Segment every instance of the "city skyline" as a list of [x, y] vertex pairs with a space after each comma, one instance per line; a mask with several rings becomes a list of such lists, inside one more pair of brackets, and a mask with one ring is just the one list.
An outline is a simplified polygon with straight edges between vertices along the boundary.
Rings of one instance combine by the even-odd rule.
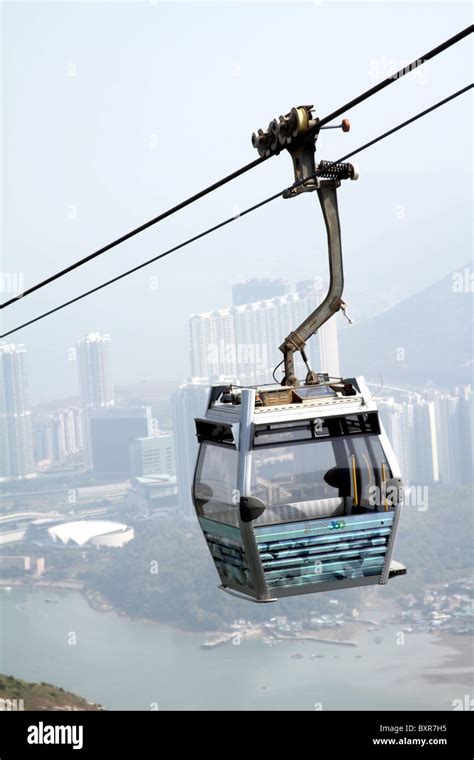
[[[71, 342], [67, 342], [61, 347], [62, 361], [62, 369], [64, 376], [71, 376], [73, 388], [72, 386], [67, 394], [53, 394], [49, 393], [47, 398], [41, 400], [33, 399], [32, 408], [47, 406], [50, 399], [55, 402], [65, 399], [69, 402], [71, 399], [79, 401], [80, 397], [80, 386], [78, 389], [78, 376], [77, 363], [78, 353], [77, 342], [71, 346]], [[459, 289], [458, 284], [456, 292], [460, 299], [464, 293], [467, 299], [469, 296], [469, 288], [472, 294], [472, 284], [469, 286], [469, 277], [472, 281], [472, 273], [470, 269], [465, 267], [462, 271], [453, 271], [449, 279], [453, 288], [455, 282], [458, 283], [461, 276], [463, 277], [464, 288]], [[375, 312], [375, 316], [367, 315], [364, 311], [363, 320], [359, 321], [356, 318], [356, 324], [363, 325], [371, 325], [380, 313], [389, 313], [397, 305], [391, 304], [388, 308], [382, 309], [382, 300]], [[163, 382], [167, 385], [174, 381], [177, 385], [190, 375], [189, 366], [190, 361], [189, 352], [183, 351], [183, 354], [187, 357], [187, 370], [180, 376], [167, 373]], [[142, 382], [149, 379], [149, 376], [145, 377], [139, 371], [134, 378], [124, 382], [124, 376], [118, 382], [115, 376], [115, 382], [121, 386], [131, 385], [135, 382]], [[455, 380], [448, 383], [437, 383], [435, 378], [430, 378], [430, 382], [448, 393], [455, 384]], [[422, 393], [424, 385], [418, 381], [418, 382], [411, 385], [411, 389]], [[266, 282], [269, 278], [263, 277], [261, 278], [251, 278], [250, 282]], [[338, 324], [336, 316], [325, 325], [334, 329], [334, 323]], [[279, 334], [275, 336], [275, 341], [273, 347], [280, 344], [283, 337]], [[339, 335], [343, 335], [344, 338], [349, 337], [348, 329], [338, 330]], [[189, 314], [186, 321], [187, 325], [187, 344], [189, 347]], [[312, 354], [314, 343], [319, 342], [315, 339], [309, 342], [310, 350], [310, 357]], [[116, 341], [116, 348], [123, 352], [125, 346]], [[115, 375], [120, 374], [120, 369], [116, 360], [115, 363]], [[350, 316], [354, 316], [354, 308], [352, 303], [349, 304]], [[322, 284], [322, 280], [319, 277], [305, 282], [316, 282]], [[88, 335], [100, 334], [96, 330], [92, 329]], [[373, 293], [367, 296], [369, 300], [376, 298]], [[343, 322], [341, 323], [341, 316], [338, 322], [346, 328], [348, 326]], [[420, 291], [420, 295], [430, 289], [424, 288]], [[403, 345], [396, 350], [403, 353]], [[376, 380], [380, 377], [378, 374], [370, 379]], [[215, 310], [226, 312], [226, 308]], [[237, 282], [236, 285], [241, 285], [243, 282]], [[360, 310], [356, 307], [355, 314]], [[235, 307], [227, 307], [228, 310]], [[211, 314], [213, 312], [201, 312]], [[28, 363], [31, 364], [31, 356]], [[295, 360], [299, 361], [298, 355]], [[278, 279], [273, 282], [280, 282]], [[156, 381], [159, 382], [159, 375]], [[369, 379], [366, 373], [366, 379]]]
[[[286, 318], [286, 329], [319, 303], [323, 289], [319, 280], [297, 283], [295, 291], [226, 309], [221, 323], [222, 310], [210, 314], [189, 316], [191, 341], [196, 332], [196, 319], [212, 327], [206, 331], [201, 329], [202, 339], [192, 343], [191, 368], [208, 369], [209, 375], [190, 375], [188, 381], [178, 387], [169, 399], [173, 433], [152, 428], [151, 411], [145, 407], [115, 407], [111, 335], [90, 332], [77, 341], [77, 369], [81, 406], [59, 407], [45, 416], [33, 416], [31, 443], [35, 456], [35, 464], [30, 474], [42, 471], [40, 466], [59, 464], [86, 455], [86, 466], [93, 467], [93, 460], [87, 456], [86, 441], [92, 418], [104, 419], [110, 425], [108, 410], [124, 424], [132, 412], [146, 421], [126, 445], [129, 474], [160, 474], [171, 476], [176, 466], [179, 491], [179, 508], [182, 515], [192, 516], [190, 492], [197, 449], [193, 417], [203, 414], [210, 384], [217, 381], [237, 383], [239, 376], [245, 382], [255, 383], [268, 381], [269, 366], [258, 366], [258, 352], [247, 352], [239, 366], [239, 351], [236, 336], [244, 339], [256, 334], [268, 342], [281, 333]], [[380, 398], [380, 413], [400, 463], [406, 485], [414, 482], [454, 484], [471, 481], [473, 393], [466, 388], [448, 393], [428, 389], [424, 395], [405, 390], [409, 401], [400, 398]], [[310, 361], [319, 369], [319, 355], [333, 355], [338, 362], [337, 327], [334, 319], [325, 325], [328, 335], [319, 335], [319, 347], [312, 346]], [[257, 280], [239, 283], [240, 293], [250, 292], [259, 295], [262, 290], [281, 289], [287, 282], [263, 279]], [[23, 385], [27, 389], [26, 349], [24, 345], [7, 344], [2, 354], [16, 356]], [[210, 348], [220, 341], [233, 348], [229, 361], [208, 362]], [[173, 467], [164, 467], [159, 435], [166, 439], [173, 434]]]
[[405, 485], [442, 483], [448, 485], [470, 485], [473, 480], [473, 470], [472, 455], [473, 449], [474, 394], [470, 388], [455, 389], [452, 395], [430, 390], [425, 397], [419, 394], [409, 394], [409, 400], [396, 401], [392, 398], [379, 400], [380, 415], [400, 465]]
[[[296, 283], [295, 291], [291, 291], [287, 282], [262, 278], [258, 280], [252, 279], [248, 281], [249, 288], [245, 290], [246, 283], [240, 283], [238, 305], [210, 312], [191, 315], [189, 319], [191, 376], [212, 378], [224, 375], [241, 384], [253, 384], [274, 382], [272, 371], [281, 361], [281, 353], [278, 348], [286, 336], [302, 322], [324, 300], [325, 286], [320, 278]], [[340, 367], [337, 322], [334, 317], [324, 324], [308, 343], [307, 350], [311, 366], [315, 371], [326, 373], [333, 377], [340, 377]], [[306, 370], [300, 357], [296, 354], [295, 359], [301, 378], [305, 376]], [[245, 293], [257, 299], [243, 304], [242, 298]], [[272, 290], [281, 294], [266, 298]]]

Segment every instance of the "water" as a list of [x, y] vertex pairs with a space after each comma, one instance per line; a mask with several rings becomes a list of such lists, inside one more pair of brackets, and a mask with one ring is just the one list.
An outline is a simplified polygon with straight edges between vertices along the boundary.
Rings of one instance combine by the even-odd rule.
[[[451, 709], [452, 700], [463, 696], [467, 686], [444, 679], [429, 681], [422, 674], [437, 672], [453, 652], [452, 647], [437, 643], [429, 634], [406, 634], [404, 645], [396, 645], [396, 627], [384, 626], [380, 631], [368, 632], [361, 627], [357, 648], [306, 642], [284, 642], [270, 647], [257, 640], [242, 640], [239, 646], [229, 644], [210, 650], [200, 650], [203, 634], [181, 632], [155, 623], [129, 620], [114, 613], [93, 611], [79, 593], [34, 589], [15, 589], [10, 592], [0, 591], [0, 672], [28, 680], [49, 682], [113, 709], [176, 709], [185, 710], [220, 709], [291, 709], [314, 710], [321, 704], [323, 709]], [[309, 659], [312, 653], [324, 655], [323, 659]], [[296, 652], [303, 655], [303, 659], [291, 659]], [[384, 638], [378, 645], [374, 641], [376, 635]], [[77, 644], [69, 644], [75, 635]], [[46, 603], [47, 598], [57, 603]]]

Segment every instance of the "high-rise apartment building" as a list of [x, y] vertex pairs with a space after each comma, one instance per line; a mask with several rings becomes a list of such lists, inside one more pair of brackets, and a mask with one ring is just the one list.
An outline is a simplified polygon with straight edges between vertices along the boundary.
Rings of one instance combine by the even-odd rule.
[[135, 477], [145, 477], [153, 475], [163, 475], [173, 477], [176, 473], [176, 469], [174, 443], [174, 435], [170, 432], [159, 432], [155, 436], [136, 439], [130, 447], [130, 455], [131, 475]]
[[[191, 367], [194, 376], [212, 379], [220, 375], [234, 377], [242, 384], [254, 384], [272, 382], [272, 370], [283, 359], [279, 348], [285, 337], [303, 321], [319, 304], [324, 296], [324, 291], [319, 281], [309, 281], [298, 284], [296, 292], [212, 312], [192, 315], [190, 319]], [[337, 326], [336, 319], [327, 322], [314, 337], [308, 341], [307, 351], [313, 370], [325, 372], [334, 377], [340, 377]], [[295, 358], [300, 375], [304, 377], [306, 371], [298, 354]]]
[[386, 401], [380, 401], [379, 406], [380, 418], [392, 446], [401, 470], [402, 478], [405, 484], [411, 483], [413, 478], [412, 455], [412, 407], [407, 404], [396, 403], [393, 398]]
[[195, 417], [204, 416], [209, 392], [209, 383], [206, 378], [192, 377], [187, 383], [183, 385], [173, 394], [171, 404], [174, 436], [175, 444], [176, 472], [178, 488], [178, 508], [180, 516], [186, 519], [194, 519], [194, 511], [191, 496], [191, 491], [198, 448], [194, 421]]
[[450, 393], [431, 391], [426, 398], [419, 394], [412, 394], [409, 401], [397, 402], [393, 399], [380, 399], [378, 403], [382, 422], [390, 439], [399, 462], [405, 484], [426, 485], [438, 482], [454, 486], [473, 484], [473, 464], [472, 457], [473, 445], [472, 412], [474, 395], [469, 387]]
[[34, 476], [33, 455], [33, 437], [26, 360], [26, 348], [22, 345], [8, 344], [2, 343], [0, 349], [0, 479], [22, 478]]
[[97, 333], [90, 333], [79, 340], [77, 344], [77, 353], [80, 396], [83, 414], [84, 445], [87, 465], [92, 466], [90, 413], [92, 409], [113, 407], [114, 403], [114, 390], [112, 376], [112, 349], [110, 336]]
[[91, 463], [95, 473], [127, 477], [130, 473], [130, 447], [137, 438], [150, 438], [152, 426], [151, 408], [146, 406], [126, 407], [112, 406], [114, 407], [97, 407], [89, 410], [91, 453]]
[[82, 410], [78, 407], [59, 410], [45, 417], [33, 418], [34, 449], [35, 461], [39, 462], [60, 463], [83, 450], [83, 421]]
[[439, 481], [438, 442], [436, 432], [435, 402], [422, 399], [413, 405], [412, 462], [415, 483], [424, 484], [430, 484]]

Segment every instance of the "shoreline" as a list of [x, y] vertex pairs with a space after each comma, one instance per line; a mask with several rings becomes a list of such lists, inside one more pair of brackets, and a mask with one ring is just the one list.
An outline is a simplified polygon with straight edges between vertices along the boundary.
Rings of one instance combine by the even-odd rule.
[[[277, 639], [291, 641], [303, 641], [312, 640], [327, 643], [358, 645], [355, 641], [348, 642], [347, 638], [340, 639], [332, 635], [341, 628], [315, 629], [302, 630], [292, 634], [286, 635], [268, 628], [267, 622], [253, 624], [244, 630], [234, 629], [206, 629], [198, 630], [164, 621], [138, 616], [130, 615], [112, 604], [102, 593], [80, 581], [67, 581], [26, 578], [13, 578], [11, 579], [0, 579], [0, 589], [11, 588], [18, 588], [29, 589], [38, 588], [44, 590], [49, 589], [61, 591], [78, 591], [92, 610], [100, 613], [105, 612], [112, 613], [123, 619], [133, 622], [161, 625], [193, 635], [200, 634], [206, 639], [231, 641], [234, 637], [263, 639], [270, 637]], [[375, 621], [344, 620], [344, 633], [350, 630], [349, 636], [355, 636]], [[319, 637], [318, 633], [324, 634]], [[211, 647], [216, 645], [211, 643]]]
[[434, 643], [438, 646], [448, 647], [453, 650], [451, 654], [446, 654], [442, 663], [435, 672], [422, 674], [423, 678], [432, 683], [460, 683], [472, 689], [474, 685], [474, 643], [471, 636], [462, 634], [459, 635], [447, 633], [445, 634], [436, 636]]
[[[132, 622], [162, 626], [194, 636], [201, 635], [203, 639], [204, 649], [218, 647], [224, 644], [231, 644], [235, 638], [246, 639], [257, 639], [263, 643], [269, 639], [284, 641], [295, 643], [311, 641], [342, 646], [355, 647], [361, 634], [367, 633], [376, 621], [369, 619], [344, 619], [344, 625], [336, 628], [306, 629], [288, 633], [269, 628], [266, 622], [252, 624], [246, 628], [199, 630], [161, 620], [131, 615], [116, 607], [100, 592], [81, 581], [68, 581], [25, 578], [0, 579], [0, 590], [7, 588], [14, 588], [68, 591], [79, 592], [90, 608], [96, 612], [107, 612]], [[445, 655], [444, 662], [432, 673], [422, 673], [423, 678], [434, 683], [442, 680], [465, 684], [472, 687], [474, 676], [470, 671], [474, 669], [474, 644], [470, 635], [446, 633], [440, 632], [433, 636], [435, 645], [449, 647], [453, 652]], [[395, 605], [392, 600], [383, 600], [377, 611], [383, 614], [377, 622], [377, 627], [382, 628], [386, 623], [390, 623]]]
[[[8, 579], [0, 578], [0, 591], [7, 589], [11, 590], [18, 589], [35, 589], [79, 592], [92, 610], [101, 613], [110, 613], [128, 621], [168, 627], [189, 634], [202, 633], [203, 636], [210, 636], [218, 634], [219, 630], [198, 630], [176, 625], [170, 622], [130, 614], [115, 606], [99, 591], [81, 581], [44, 580], [29, 578], [14, 578]], [[221, 633], [228, 633], [228, 631], [221, 631]]]

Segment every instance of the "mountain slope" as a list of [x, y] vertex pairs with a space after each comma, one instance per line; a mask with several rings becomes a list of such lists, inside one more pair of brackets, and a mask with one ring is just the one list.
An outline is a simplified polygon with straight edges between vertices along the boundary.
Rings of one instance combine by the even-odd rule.
[[466, 265], [457, 273], [453, 273], [416, 294], [400, 302], [388, 310], [364, 322], [343, 329], [339, 335], [343, 373], [350, 376], [362, 374], [369, 380], [377, 381], [382, 373], [385, 384], [398, 383], [402, 384], [423, 385], [431, 383], [439, 387], [449, 388], [456, 385], [472, 382], [473, 295], [469, 280], [472, 266]]
[[[19, 709], [20, 700], [23, 700], [22, 709], [30, 711], [35, 710], [45, 711], [64, 710], [102, 710], [100, 706], [74, 694], [47, 683], [32, 683], [10, 676], [0, 675], [0, 698], [2, 710], [13, 709]], [[17, 706], [11, 706], [11, 701]]]

